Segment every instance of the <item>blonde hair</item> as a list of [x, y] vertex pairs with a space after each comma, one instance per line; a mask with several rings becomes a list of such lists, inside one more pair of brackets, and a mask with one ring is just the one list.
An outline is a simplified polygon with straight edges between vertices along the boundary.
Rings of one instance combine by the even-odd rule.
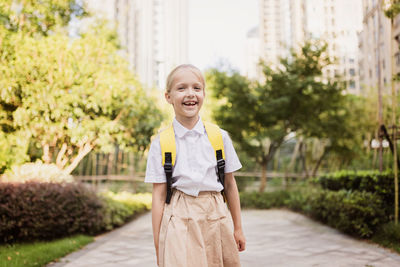
[[169, 74], [167, 78], [166, 85], [166, 92], [168, 93], [171, 91], [173, 83], [175, 73], [180, 70], [183, 69], [188, 69], [192, 71], [199, 79], [201, 82], [203, 86], [203, 90], [205, 87], [205, 80], [202, 73], [201, 72], [198, 68], [193, 65], [189, 64], [181, 64], [174, 68]]

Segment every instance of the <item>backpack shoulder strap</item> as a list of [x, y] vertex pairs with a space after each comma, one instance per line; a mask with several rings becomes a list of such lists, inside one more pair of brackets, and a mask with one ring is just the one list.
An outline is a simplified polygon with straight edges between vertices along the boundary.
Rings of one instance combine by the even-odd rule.
[[161, 132], [160, 133], [160, 142], [162, 157], [162, 165], [164, 166], [166, 161], [165, 160], [165, 153], [171, 153], [171, 163], [173, 167], [175, 165], [176, 155], [176, 150], [175, 135], [174, 130], [172, 124], [170, 126]]
[[[219, 182], [222, 184], [223, 188], [224, 188], [225, 169], [225, 160], [224, 147], [221, 129], [216, 125], [208, 122], [204, 122], [204, 125], [210, 142], [215, 152], [215, 154], [217, 162], [217, 174]], [[225, 201], [226, 197], [225, 196], [224, 189], [221, 192]]]
[[219, 150], [221, 150], [222, 158], [225, 159], [224, 148], [223, 140], [221, 131], [219, 127], [219, 126], [209, 122], [204, 122], [204, 125], [210, 142], [216, 153]]
[[172, 125], [160, 133], [160, 143], [162, 158], [162, 165], [163, 165], [166, 177], [167, 194], [166, 195], [166, 203], [169, 204], [172, 196], [172, 178], [173, 168], [175, 164], [176, 156], [176, 148], [175, 135], [174, 130]]

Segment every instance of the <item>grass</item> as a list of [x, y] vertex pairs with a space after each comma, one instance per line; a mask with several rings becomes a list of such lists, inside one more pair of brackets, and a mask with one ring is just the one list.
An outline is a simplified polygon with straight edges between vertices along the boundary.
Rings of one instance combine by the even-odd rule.
[[82, 235], [77, 235], [75, 236], [69, 237], [52, 241], [38, 241], [30, 243], [18, 243], [10, 245], [0, 245], [0, 267], [32, 266], [43, 266], [53, 261], [57, 261], [61, 257], [66, 255], [81, 248], [87, 244], [92, 242], [94, 238], [90, 236]]

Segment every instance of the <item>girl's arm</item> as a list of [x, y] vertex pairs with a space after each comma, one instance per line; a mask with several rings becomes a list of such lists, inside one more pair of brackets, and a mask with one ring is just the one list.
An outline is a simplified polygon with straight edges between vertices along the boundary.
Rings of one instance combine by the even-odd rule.
[[237, 185], [233, 173], [225, 173], [225, 183], [224, 188], [226, 197], [233, 221], [234, 227], [234, 237], [238, 247], [238, 250], [241, 251], [245, 250], [245, 246], [246, 242], [242, 229], [241, 214], [240, 202], [238, 190]]
[[159, 264], [159, 255], [158, 251], [159, 239], [159, 235], [161, 223], [164, 207], [166, 196], [166, 183], [153, 183], [152, 200], [152, 221], [153, 235], [157, 258], [157, 267]]

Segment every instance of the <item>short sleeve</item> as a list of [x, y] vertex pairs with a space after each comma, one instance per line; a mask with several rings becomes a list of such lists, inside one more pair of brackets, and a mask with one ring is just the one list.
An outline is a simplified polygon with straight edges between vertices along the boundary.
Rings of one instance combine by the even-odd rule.
[[165, 183], [166, 181], [165, 173], [162, 164], [161, 151], [159, 134], [152, 142], [149, 151], [147, 160], [147, 164], [145, 178], [145, 182], [148, 183]]
[[234, 148], [231, 139], [226, 131], [221, 129], [223, 139], [225, 156], [225, 173], [230, 173], [239, 170], [242, 166]]

